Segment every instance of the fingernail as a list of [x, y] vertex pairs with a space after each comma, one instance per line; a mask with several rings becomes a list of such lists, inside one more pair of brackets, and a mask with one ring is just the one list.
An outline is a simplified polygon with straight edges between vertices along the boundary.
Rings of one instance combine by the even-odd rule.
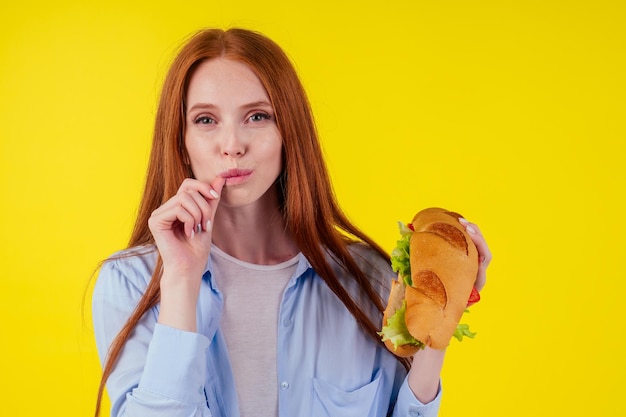
[[202, 226], [199, 222], [196, 227], [196, 233], [198, 233], [202, 232]]
[[195, 231], [196, 230], [192, 229], [190, 237], [191, 240], [193, 240], [195, 235]]
[[219, 194], [213, 189], [211, 189], [209, 193], [211, 193], [209, 194], [215, 198], [219, 198]]
[[209, 231], [211, 230], [212, 224], [211, 220], [208, 220], [206, 223], [206, 230]]
[[476, 233], [475, 229], [470, 226], [466, 226], [466, 230], [470, 233], [472, 234]]
[[464, 218], [460, 218], [458, 219], [460, 223], [464, 224], [468, 224], [469, 223], [468, 220], [467, 220]]

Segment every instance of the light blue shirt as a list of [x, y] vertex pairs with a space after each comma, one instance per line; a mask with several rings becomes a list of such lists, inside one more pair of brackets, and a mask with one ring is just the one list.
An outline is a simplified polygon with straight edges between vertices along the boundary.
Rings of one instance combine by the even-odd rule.
[[[277, 344], [278, 405], [280, 417], [380, 417], [384, 416], [437, 417], [441, 396], [441, 389], [434, 401], [424, 405], [416, 398], [408, 386], [405, 369], [391, 353], [364, 333], [351, 314], [317, 274], [304, 256], [300, 253], [296, 271], [285, 288], [279, 310]], [[223, 303], [223, 298], [213, 279], [209, 259], [200, 290], [197, 306], [197, 334], [157, 324], [159, 305], [146, 313], [131, 335], [107, 384], [112, 416], [145, 417], [159, 416], [176, 417], [239, 417], [237, 395], [226, 344], [219, 326]], [[111, 343], [132, 312], [150, 280], [156, 259], [156, 251], [109, 261], [102, 268], [93, 294], [93, 317], [97, 347], [102, 362]], [[369, 249], [354, 245], [351, 251], [385, 301], [394, 273], [386, 262]], [[334, 266], [344, 285], [362, 307], [370, 305], [359, 295], [354, 283], [339, 266]], [[381, 321], [381, 315], [373, 307], [365, 309], [376, 324]], [[254, 340], [249, 340], [249, 349], [255, 349]]]

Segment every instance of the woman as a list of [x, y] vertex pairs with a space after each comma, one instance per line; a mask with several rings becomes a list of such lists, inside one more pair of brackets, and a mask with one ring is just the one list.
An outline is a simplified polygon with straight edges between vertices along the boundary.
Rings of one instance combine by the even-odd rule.
[[[104, 263], [94, 291], [93, 314], [99, 353], [104, 367], [97, 408], [106, 382], [114, 416], [330, 416], [437, 415], [441, 393], [438, 382], [445, 352], [424, 349], [407, 365], [385, 350], [377, 333], [392, 277], [387, 253], [343, 216], [332, 193], [307, 98], [288, 58], [276, 44], [256, 32], [233, 29], [201, 31], [180, 50], [165, 80], [157, 116], [145, 192], [129, 247]], [[475, 225], [469, 225], [483, 259], [476, 286], [482, 288], [490, 253]]]

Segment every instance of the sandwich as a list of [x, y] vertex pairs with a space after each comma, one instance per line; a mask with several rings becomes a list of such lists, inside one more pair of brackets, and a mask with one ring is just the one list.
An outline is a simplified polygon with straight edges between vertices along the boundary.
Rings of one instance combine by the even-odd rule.
[[466, 229], [459, 221], [462, 215], [439, 208], [428, 208], [417, 213], [409, 225], [399, 224], [402, 237], [391, 254], [392, 269], [398, 274], [398, 278], [393, 280], [387, 306], [384, 312], [380, 335], [387, 348], [396, 355], [402, 357], [410, 357], [426, 346], [441, 350], [447, 347], [452, 337], [462, 340], [464, 336], [472, 338], [476, 335], [471, 332], [468, 325], [458, 323], [469, 306], [480, 300], [480, 295], [474, 287], [478, 269], [478, 252]]

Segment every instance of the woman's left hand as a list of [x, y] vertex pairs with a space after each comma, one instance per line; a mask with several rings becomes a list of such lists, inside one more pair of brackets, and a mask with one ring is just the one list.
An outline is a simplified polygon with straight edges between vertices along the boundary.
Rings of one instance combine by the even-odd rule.
[[[441, 371], [445, 354], [445, 350], [438, 350], [427, 347], [415, 353], [409, 375], [409, 385], [412, 391], [419, 400], [424, 403], [432, 401], [437, 395]], [[478, 270], [474, 286], [478, 291], [482, 290], [486, 282], [486, 270], [490, 263], [492, 258], [491, 253], [485, 239], [477, 225], [462, 218], [459, 220], [469, 234], [477, 249], [478, 253]]]
[[480, 292], [485, 285], [486, 281], [486, 271], [492, 259], [492, 254], [482, 233], [477, 225], [468, 221], [465, 219], [458, 219], [464, 226], [475, 244], [478, 251], [478, 270], [476, 280], [473, 286]]

